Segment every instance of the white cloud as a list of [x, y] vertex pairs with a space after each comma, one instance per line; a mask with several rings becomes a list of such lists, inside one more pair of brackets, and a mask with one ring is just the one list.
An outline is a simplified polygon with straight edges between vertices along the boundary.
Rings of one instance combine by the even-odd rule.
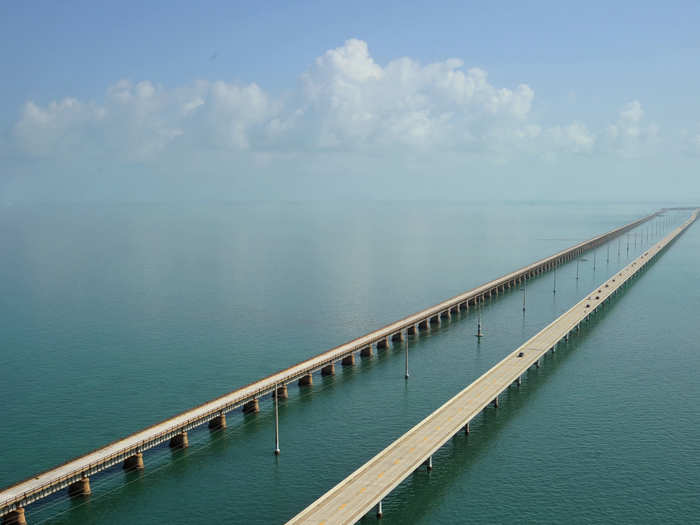
[[526, 85], [520, 85], [514, 90], [491, 86], [483, 69], [473, 68], [462, 72], [462, 60], [452, 59], [424, 66], [409, 58], [397, 59], [382, 67], [373, 61], [365, 42], [349, 39], [344, 46], [328, 51], [316, 60], [312, 68], [302, 75], [304, 119], [308, 131], [317, 138], [317, 147], [325, 148], [408, 146], [414, 147], [451, 148], [479, 142], [487, 129], [526, 119], [535, 93]]
[[625, 104], [621, 109], [617, 121], [613, 124], [609, 125], [605, 134], [605, 147], [610, 151], [629, 157], [639, 156], [649, 152], [649, 148], [657, 142], [659, 128], [653, 123], [644, 125], [644, 112], [639, 101], [635, 100]]
[[515, 154], [545, 155], [566, 152], [586, 155], [599, 149], [634, 156], [655, 140], [658, 130], [653, 124], [644, 125], [644, 113], [638, 100], [623, 106], [615, 123], [597, 135], [581, 122], [547, 125], [537, 122], [532, 113], [534, 90], [525, 83], [512, 87], [493, 86], [483, 68], [464, 68], [463, 61], [453, 58], [425, 65], [405, 56], [380, 66], [372, 57], [365, 42], [353, 38], [340, 47], [326, 51], [300, 77], [299, 89], [282, 98], [272, 97], [256, 84], [199, 81], [172, 89], [146, 81], [134, 83], [123, 79], [109, 87], [101, 103], [66, 98], [43, 106], [27, 101], [13, 134], [16, 146], [29, 156], [66, 156], [90, 153], [133, 162], [159, 160], [169, 148], [187, 151], [209, 150], [271, 152], [365, 151], [369, 153], [391, 151], [426, 152], [449, 151], [487, 156], [501, 162]]
[[585, 125], [579, 122], [575, 122], [565, 126], [555, 126], [548, 129], [547, 132], [552, 145], [557, 150], [570, 151], [576, 153], [582, 153], [589, 152], [594, 148], [596, 141], [595, 135], [587, 129]]

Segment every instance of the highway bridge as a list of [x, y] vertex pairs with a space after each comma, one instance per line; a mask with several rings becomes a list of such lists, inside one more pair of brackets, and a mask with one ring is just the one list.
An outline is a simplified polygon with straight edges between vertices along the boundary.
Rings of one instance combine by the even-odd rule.
[[[0, 515], [5, 523], [25, 523], [24, 507], [61, 490], [72, 496], [83, 496], [90, 493], [90, 477], [119, 463], [127, 470], [144, 468], [143, 452], [167, 442], [174, 448], [188, 446], [188, 430], [207, 424], [212, 430], [226, 427], [226, 414], [239, 408], [246, 413], [259, 411], [259, 398], [270, 394], [276, 400], [287, 395], [287, 385], [295, 382], [302, 386], [312, 384], [314, 373], [333, 374], [337, 363], [346, 366], [354, 365], [357, 354], [366, 357], [371, 356], [374, 348], [381, 349], [389, 347], [392, 341], [400, 341], [407, 335], [414, 335], [446, 320], [460, 310], [466, 311], [488, 298], [503, 292], [543, 273], [552, 270], [662, 214], [664, 209], [547, 257], [366, 334], [290, 367], [153, 425], [0, 491]], [[279, 441], [274, 452], [279, 454]]]
[[375, 507], [379, 518], [382, 514], [382, 500], [408, 476], [423, 465], [432, 468], [432, 455], [459, 431], [469, 432], [469, 422], [490, 404], [498, 407], [500, 395], [512, 385], [520, 385], [522, 377], [531, 366], [538, 366], [547, 352], [555, 352], [559, 343], [568, 341], [570, 336], [578, 331], [582, 323], [586, 322], [601, 309], [626, 285], [653, 261], [670, 243], [696, 220], [696, 210], [688, 220], [650, 248], [624, 268], [601, 284], [569, 310], [523, 344], [459, 393], [289, 521], [288, 525], [312, 524], [317, 525], [353, 524]]

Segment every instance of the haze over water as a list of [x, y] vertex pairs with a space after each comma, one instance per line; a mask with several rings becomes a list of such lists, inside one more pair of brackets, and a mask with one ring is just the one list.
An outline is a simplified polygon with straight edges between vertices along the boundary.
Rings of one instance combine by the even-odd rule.
[[[666, 203], [594, 205], [590, 204], [417, 202], [240, 203], [6, 206], [0, 210], [0, 241], [5, 249], [0, 274], [4, 353], [0, 354], [0, 398], [4, 400], [0, 485], [6, 486], [571, 245], [655, 211]], [[697, 292], [700, 234], [694, 225], [580, 335], [524, 378], [522, 388], [508, 391], [497, 411], [489, 409], [474, 421], [470, 437], [459, 435], [437, 453], [431, 474], [419, 469], [384, 501], [385, 523], [606, 522], [692, 522], [699, 513], [700, 461], [697, 449], [700, 391], [697, 381], [700, 297]], [[577, 282], [575, 262], [558, 269], [556, 295], [551, 272], [528, 284], [524, 316], [521, 291], [514, 290], [488, 303], [481, 312], [486, 336], [477, 342], [473, 311], [408, 342], [411, 377], [405, 382], [401, 346], [326, 378], [315, 376], [313, 388], [289, 387], [290, 398], [280, 404], [281, 457], [273, 457], [273, 416], [270, 399], [263, 400], [258, 415], [230, 414], [225, 432], [191, 431], [189, 450], [172, 452], [166, 447], [144, 453], [146, 468], [142, 474], [124, 474], [119, 467], [92, 479], [93, 495], [84, 503], [56, 497], [27, 509], [29, 523], [190, 523], [194, 522], [264, 524], [284, 522], [422, 419], [649, 245], [638, 240], [628, 253], [623, 239], [619, 258], [616, 241], [597, 250], [584, 256]], [[686, 212], [672, 213], [674, 226], [687, 218]]]

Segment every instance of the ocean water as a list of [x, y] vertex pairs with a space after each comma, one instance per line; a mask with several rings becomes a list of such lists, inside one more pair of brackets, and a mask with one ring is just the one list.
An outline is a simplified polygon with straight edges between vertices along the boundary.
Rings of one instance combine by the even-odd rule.
[[[0, 485], [6, 486], [542, 257], [658, 209], [660, 204], [371, 202], [306, 203], [96, 204], [17, 206], [0, 209], [0, 241], [4, 249], [0, 266], [1, 370]], [[528, 372], [521, 388], [507, 392], [499, 409], [488, 409], [473, 422], [471, 435], [455, 437], [435, 455], [433, 472], [418, 470], [384, 501], [384, 523], [500, 523], [518, 521], [545, 523], [687, 523], [700, 520], [700, 397], [699, 370], [700, 230], [694, 225], [598, 318], [539, 369]], [[289, 387], [290, 398], [280, 403], [281, 456], [274, 457], [273, 410], [268, 398], [257, 415], [228, 414], [228, 429], [211, 433], [206, 428], [190, 433], [190, 449], [174, 452], [165, 447], [145, 452], [146, 471], [126, 474], [118, 467], [92, 478], [93, 495], [84, 501], [55, 496], [26, 509], [30, 523], [217, 523], [282, 524], [469, 383], [639, 253], [662, 233], [655, 222], [639, 228], [637, 239], [614, 241], [583, 257], [577, 281], [575, 261], [557, 270], [556, 282], [551, 272], [528, 284], [525, 315], [522, 311], [523, 291], [514, 290], [491, 301], [481, 310], [486, 337], [477, 341], [473, 311], [408, 342], [410, 379], [403, 379], [404, 349], [398, 346], [325, 379], [315, 375], [312, 388]], [[670, 213], [664, 231], [687, 218], [687, 212]]]

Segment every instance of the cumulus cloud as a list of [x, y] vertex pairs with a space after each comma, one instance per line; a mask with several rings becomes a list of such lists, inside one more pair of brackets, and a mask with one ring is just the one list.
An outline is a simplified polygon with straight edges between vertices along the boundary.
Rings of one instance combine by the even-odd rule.
[[548, 129], [547, 132], [553, 146], [557, 150], [570, 151], [576, 153], [580, 153], [589, 152], [593, 149], [596, 142], [596, 137], [583, 123], [575, 122], [565, 126], [555, 126]]
[[382, 67], [373, 60], [365, 42], [353, 39], [346, 42], [344, 46], [328, 51], [316, 60], [312, 68], [302, 75], [305, 125], [318, 140], [318, 146], [324, 148], [408, 146], [415, 147], [452, 147], [478, 142], [486, 130], [524, 120], [530, 111], [534, 93], [527, 85], [520, 85], [515, 90], [494, 87], [488, 82], [486, 72], [476, 67], [463, 72], [463, 61], [456, 59], [425, 65], [408, 58], [397, 59]]
[[625, 156], [637, 156], [643, 154], [649, 147], [654, 145], [658, 137], [658, 128], [654, 123], [644, 124], [644, 112], [639, 101], [635, 100], [625, 104], [620, 111], [616, 122], [608, 126], [605, 135], [605, 146], [610, 150]]
[[256, 84], [198, 81], [171, 89], [148, 81], [135, 82], [121, 80], [109, 87], [100, 103], [67, 98], [42, 106], [29, 100], [13, 130], [15, 146], [29, 156], [66, 156], [90, 153], [133, 162], [157, 160], [170, 148], [178, 149], [268, 152], [403, 151], [455, 151], [505, 158], [514, 152], [541, 154], [564, 152], [587, 154], [600, 147], [626, 155], [634, 155], [657, 136], [656, 126], [643, 123], [644, 115], [640, 102], [634, 101], [624, 105], [616, 120], [599, 137], [580, 122], [544, 126], [531, 115], [535, 92], [526, 83], [511, 87], [493, 86], [483, 68], [465, 68], [463, 61], [453, 58], [425, 65], [405, 56], [382, 65], [374, 60], [365, 41], [350, 39], [342, 46], [323, 52], [300, 77], [298, 88], [281, 98], [273, 97]]

